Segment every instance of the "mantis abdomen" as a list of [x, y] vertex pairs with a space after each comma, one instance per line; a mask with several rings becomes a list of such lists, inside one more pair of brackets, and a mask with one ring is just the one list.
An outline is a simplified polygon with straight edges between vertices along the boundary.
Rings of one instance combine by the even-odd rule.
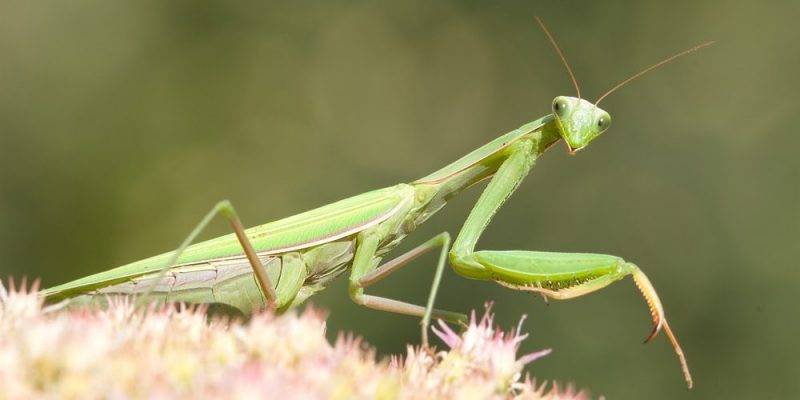
[[[253, 273], [253, 269], [244, 256], [176, 266], [163, 273], [151, 273], [113, 284], [80, 295], [70, 300], [70, 306], [91, 305], [106, 306], [109, 300], [119, 296], [146, 296], [148, 301], [205, 304], [222, 309], [227, 313], [248, 315], [267, 306], [262, 292]], [[293, 297], [279, 296], [277, 307], [283, 308], [300, 303], [315, 292], [324, 289], [328, 281], [343, 273], [352, 258], [354, 246], [352, 240], [342, 240], [313, 247], [302, 252], [290, 252], [282, 254], [259, 256], [278, 293], [297, 293]]]

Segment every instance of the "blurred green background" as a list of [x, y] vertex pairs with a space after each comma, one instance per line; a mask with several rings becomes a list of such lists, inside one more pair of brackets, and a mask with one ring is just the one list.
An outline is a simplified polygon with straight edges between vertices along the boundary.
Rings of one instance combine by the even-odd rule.
[[[525, 351], [551, 346], [555, 352], [530, 368], [539, 379], [570, 381], [611, 398], [784, 398], [799, 391], [797, 290], [800, 225], [797, 96], [800, 51], [798, 2], [664, 2], [660, 5], [637, 2], [403, 2], [390, 5], [349, 1], [308, 3], [185, 1], [6, 1], [0, 9], [0, 274], [41, 278], [45, 287], [173, 248], [216, 200], [231, 198], [249, 226], [273, 220], [361, 192], [421, 177], [498, 135], [547, 113], [553, 96], [574, 93], [564, 69], [532, 18], [541, 15], [565, 50], [586, 95], [590, 100], [637, 70], [704, 40], [718, 40], [717, 44], [654, 72], [603, 101], [615, 122], [609, 131], [578, 156], [568, 157], [561, 145], [545, 156], [487, 230], [480, 248], [599, 252], [620, 255], [639, 264], [653, 280], [693, 368], [697, 389], [687, 393], [670, 346], [662, 337], [646, 347], [640, 344], [650, 327], [646, 308], [629, 279], [585, 298], [545, 306], [539, 298], [446, 273], [439, 300], [440, 307], [459, 310], [480, 309], [485, 301], [494, 299], [498, 322], [509, 328], [527, 313]], [[311, 301], [330, 312], [329, 331], [349, 330], [363, 336], [383, 354], [403, 351], [406, 343], [419, 341], [417, 320], [354, 307], [342, 280]], [[426, 297], [434, 255], [380, 284], [374, 293], [419, 302]], [[464, 193], [403, 244], [404, 250], [445, 229], [456, 234], [480, 190]], [[225, 222], [218, 221], [206, 237], [227, 233]]]

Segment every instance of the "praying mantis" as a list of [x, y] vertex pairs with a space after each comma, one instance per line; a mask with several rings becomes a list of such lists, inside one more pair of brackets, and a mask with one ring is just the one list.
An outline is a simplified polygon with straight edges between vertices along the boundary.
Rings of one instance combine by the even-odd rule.
[[[433, 308], [444, 268], [449, 263], [458, 275], [477, 280], [493, 281], [508, 288], [537, 293], [548, 299], [570, 299], [591, 293], [629, 275], [643, 295], [654, 323], [646, 343], [663, 330], [675, 350], [689, 389], [693, 384], [685, 356], [665, 317], [664, 308], [651, 282], [637, 265], [613, 255], [512, 250], [475, 250], [477, 242], [493, 217], [523, 181], [541, 155], [562, 140], [571, 154], [581, 151], [610, 127], [611, 116], [598, 106], [601, 100], [624, 84], [672, 60], [713, 43], [704, 43], [672, 56], [622, 81], [593, 103], [581, 98], [580, 90], [566, 58], [541, 20], [536, 19], [564, 64], [577, 92], [576, 96], [558, 96], [553, 100], [551, 113], [500, 136], [441, 169], [415, 181], [371, 191], [277, 221], [245, 229], [230, 201], [218, 202], [175, 251], [138, 261], [43, 290], [41, 294], [49, 301], [67, 300], [71, 305], [106, 304], [112, 296], [135, 295], [141, 299], [202, 304], [230, 309], [248, 315], [266, 307], [280, 312], [301, 304], [340, 275], [349, 271], [349, 297], [357, 304], [378, 310], [421, 317], [422, 345], [428, 347], [428, 329], [432, 318], [462, 324], [467, 318], [465, 314]], [[484, 181], [489, 181], [454, 240], [444, 231], [408, 252], [381, 264], [385, 255], [459, 193]], [[425, 253], [438, 249], [439, 255], [431, 288], [425, 307], [367, 294], [365, 290]], [[234, 233], [192, 245], [204, 228], [219, 214], [229, 222]]]

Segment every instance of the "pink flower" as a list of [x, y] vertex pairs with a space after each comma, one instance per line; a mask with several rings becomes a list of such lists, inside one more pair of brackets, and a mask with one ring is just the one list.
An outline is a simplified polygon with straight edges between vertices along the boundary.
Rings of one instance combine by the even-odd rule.
[[127, 298], [112, 298], [107, 309], [68, 309], [57, 306], [44, 306], [34, 287], [29, 291], [24, 283], [20, 288], [7, 291], [0, 283], [0, 381], [4, 382], [0, 398], [16, 399], [37, 398], [227, 398], [328, 399], [332, 398], [447, 399], [562, 399], [585, 398], [585, 394], [569, 387], [561, 391], [555, 384], [548, 390], [523, 374], [524, 366], [549, 353], [549, 349], [518, 356], [519, 345], [528, 336], [520, 331], [521, 324], [507, 333], [494, 326], [489, 307], [480, 319], [473, 313], [467, 328], [460, 335], [441, 321], [434, 331], [449, 349], [437, 352], [409, 345], [405, 355], [378, 361], [373, 350], [352, 334], [340, 334], [334, 344], [326, 341], [325, 314], [310, 307], [299, 313], [291, 312], [278, 316], [266, 312], [255, 315], [247, 322], [208, 318], [202, 308], [171, 305], [139, 309]]

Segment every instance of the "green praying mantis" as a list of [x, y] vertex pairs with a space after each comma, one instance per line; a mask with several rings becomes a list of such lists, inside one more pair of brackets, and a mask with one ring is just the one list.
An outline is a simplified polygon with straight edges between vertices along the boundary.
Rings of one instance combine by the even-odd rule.
[[[485, 250], [475, 251], [476, 243], [495, 214], [528, 175], [537, 159], [561, 139], [571, 154], [583, 149], [609, 127], [612, 117], [597, 105], [606, 96], [628, 82], [661, 65], [712, 43], [705, 43], [670, 57], [624, 80], [592, 103], [581, 98], [578, 84], [565, 57], [544, 24], [536, 19], [563, 62], [576, 89], [577, 97], [559, 96], [553, 100], [551, 113], [500, 136], [441, 169], [418, 180], [368, 192], [277, 221], [245, 229], [231, 203], [223, 200], [209, 212], [175, 251], [148, 258], [41, 291], [48, 301], [68, 300], [69, 305], [106, 304], [111, 296], [138, 295], [140, 299], [201, 304], [231, 309], [246, 315], [265, 308], [281, 311], [300, 304], [317, 292], [322, 290], [336, 277], [349, 271], [349, 296], [355, 303], [372, 309], [421, 317], [422, 342], [427, 348], [430, 319], [435, 318], [457, 323], [466, 321], [467, 315], [433, 308], [437, 292], [447, 260], [459, 275], [473, 279], [495, 282], [508, 288], [538, 293], [547, 299], [570, 299], [593, 292], [630, 275], [645, 299], [652, 317], [653, 328], [646, 342], [663, 330], [676, 352], [688, 387], [692, 388], [692, 380], [684, 354], [667, 321], [661, 301], [647, 276], [634, 264], [613, 255], [512, 250], [508, 251]], [[485, 180], [490, 181], [470, 212], [452, 245], [450, 234], [443, 232], [404, 254], [382, 264], [383, 257], [456, 195]], [[439, 248], [439, 257], [426, 307], [367, 294], [364, 289], [387, 277], [419, 256]], [[191, 243], [217, 214], [223, 216], [231, 225], [233, 233], [196, 244]]]

